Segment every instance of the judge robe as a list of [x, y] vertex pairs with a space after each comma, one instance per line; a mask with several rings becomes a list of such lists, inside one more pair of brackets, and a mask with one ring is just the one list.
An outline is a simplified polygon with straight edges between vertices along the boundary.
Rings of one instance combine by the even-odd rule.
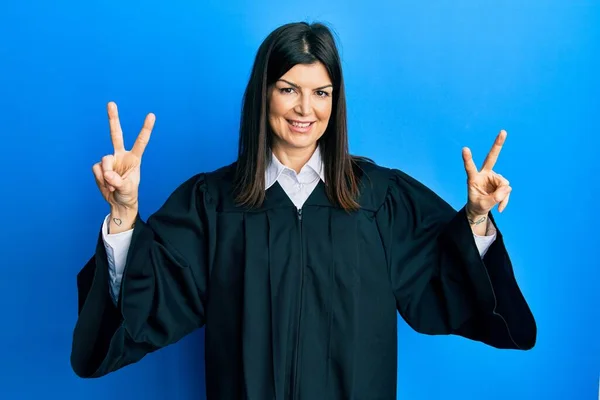
[[192, 177], [177, 188], [158, 211], [144, 221], [137, 216], [116, 308], [110, 296], [106, 251], [99, 235], [96, 252], [78, 274], [79, 313], [74, 332], [71, 361], [75, 373], [82, 377], [99, 377], [141, 360], [146, 354], [174, 343], [200, 327], [205, 327], [206, 390], [208, 400], [272, 399], [309, 400], [322, 399], [391, 400], [396, 398], [397, 368], [397, 313], [417, 332], [433, 335], [458, 335], [502, 349], [531, 349], [536, 341], [536, 323], [516, 281], [501, 231], [482, 260], [464, 210], [455, 210], [427, 187], [399, 170], [384, 168], [368, 162], [360, 162], [360, 209], [350, 213], [333, 205], [327, 198], [324, 183], [320, 182], [299, 211], [277, 183], [267, 190], [265, 202], [259, 208], [245, 209], [233, 203], [232, 186], [235, 164]]

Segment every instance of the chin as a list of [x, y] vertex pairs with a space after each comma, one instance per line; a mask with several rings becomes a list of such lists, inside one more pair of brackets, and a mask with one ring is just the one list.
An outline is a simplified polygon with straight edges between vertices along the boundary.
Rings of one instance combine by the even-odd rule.
[[316, 146], [318, 140], [321, 135], [308, 135], [304, 134], [288, 133], [283, 140], [284, 144], [290, 147], [299, 148], [307, 148]]

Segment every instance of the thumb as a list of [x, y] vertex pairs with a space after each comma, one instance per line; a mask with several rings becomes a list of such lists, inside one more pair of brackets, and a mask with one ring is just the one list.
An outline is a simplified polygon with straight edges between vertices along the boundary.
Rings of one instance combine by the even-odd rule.
[[509, 194], [512, 190], [513, 189], [509, 186], [501, 186], [495, 191], [493, 195], [494, 199], [497, 203], [502, 202]]
[[116, 189], [120, 189], [124, 186], [124, 181], [120, 175], [114, 171], [105, 171], [104, 174], [104, 178], [105, 180], [108, 184]]

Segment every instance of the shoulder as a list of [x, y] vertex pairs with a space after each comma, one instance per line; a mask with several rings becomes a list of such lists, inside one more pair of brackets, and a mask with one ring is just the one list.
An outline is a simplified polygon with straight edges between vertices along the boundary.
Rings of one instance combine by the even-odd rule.
[[201, 197], [205, 204], [212, 204], [216, 206], [229, 199], [233, 202], [233, 189], [235, 174], [236, 162], [214, 170], [199, 172], [189, 177], [179, 185], [171, 196], [187, 196], [191, 195], [195, 197]]
[[358, 201], [362, 209], [374, 211], [378, 209], [384, 201], [389, 192], [390, 180], [394, 170], [378, 164], [374, 161], [370, 159], [362, 157], [353, 157], [354, 174], [358, 180], [360, 192]]
[[236, 208], [235, 201], [234, 187], [236, 174], [237, 162], [235, 162], [230, 164], [209, 172], [204, 173], [205, 186], [207, 191], [214, 201], [215, 205], [219, 208]]
[[407, 196], [412, 196], [416, 194], [435, 195], [430, 189], [421, 182], [407, 173], [397, 168], [392, 168], [380, 165], [369, 159], [355, 157], [356, 174], [359, 178], [361, 187], [361, 194], [359, 200], [362, 208], [377, 210], [382, 205], [391, 198], [395, 198]]

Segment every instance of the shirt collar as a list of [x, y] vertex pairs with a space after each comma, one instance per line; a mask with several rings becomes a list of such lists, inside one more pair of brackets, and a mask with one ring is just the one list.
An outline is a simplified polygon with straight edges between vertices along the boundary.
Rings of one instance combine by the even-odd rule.
[[[295, 173], [295, 171], [281, 163], [273, 153], [271, 153], [271, 159], [265, 172], [265, 190], [270, 188], [279, 178], [282, 173], [287, 170]], [[317, 175], [323, 181], [325, 182], [323, 161], [321, 157], [320, 146], [317, 147], [312, 156], [301, 170], [299, 175], [301, 175], [309, 169]]]

